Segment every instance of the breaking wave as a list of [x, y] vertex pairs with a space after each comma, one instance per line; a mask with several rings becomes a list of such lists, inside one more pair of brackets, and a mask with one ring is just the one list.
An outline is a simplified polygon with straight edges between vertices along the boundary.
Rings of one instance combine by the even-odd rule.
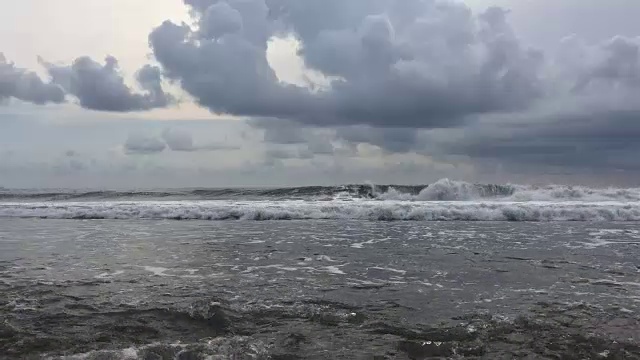
[[481, 185], [443, 179], [421, 189], [415, 194], [410, 193], [391, 187], [385, 192], [377, 193], [376, 198], [391, 200], [436, 201], [464, 201], [488, 199], [510, 201], [561, 201], [565, 200], [578, 201], [640, 201], [640, 188], [592, 188], [580, 186], [560, 185], [537, 186], [523, 185], [501, 185], [489, 184]]
[[247, 201], [241, 202], [216, 200], [218, 201], [172, 201], [100, 202], [12, 203], [0, 204], [0, 217], [44, 218], [63, 219], [160, 219], [183, 220], [299, 220], [312, 219], [390, 221], [640, 221], [640, 203], [610, 202], [591, 202], [569, 201], [558, 202], [456, 201], [426, 201], [368, 200], [351, 201], [345, 200], [319, 201]]
[[510, 184], [477, 184], [443, 179], [428, 185], [368, 185], [316, 186], [304, 187], [255, 189], [247, 188], [207, 189], [195, 189], [127, 191], [16, 190], [0, 189], [0, 201], [28, 201], [33, 202], [56, 201], [158, 200], [326, 200], [339, 198], [417, 201], [467, 201], [474, 200], [519, 201], [640, 201], [640, 188], [592, 188], [580, 186], [560, 185], [537, 186]]
[[640, 188], [591, 188], [578, 186], [556, 185], [545, 186], [478, 184], [443, 179], [429, 185], [409, 186], [375, 185], [351, 185], [327, 187], [320, 186], [272, 189], [198, 189], [131, 191], [126, 192], [108, 191], [60, 191], [52, 192], [27, 190], [15, 191], [0, 189], [0, 217], [52, 218], [71, 219], [165, 219], [188, 220], [274, 220], [321, 219], [447, 221], [640, 221]]

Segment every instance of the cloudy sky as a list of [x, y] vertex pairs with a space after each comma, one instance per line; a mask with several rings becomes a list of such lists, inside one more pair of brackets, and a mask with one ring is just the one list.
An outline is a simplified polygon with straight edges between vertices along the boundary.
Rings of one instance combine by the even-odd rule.
[[156, 0], [21, 0], [0, 4], [0, 187], [80, 187], [84, 188], [261, 186], [350, 183], [428, 183], [444, 177], [479, 182], [578, 183], [592, 185], [640, 185], [640, 42], [640, 2], [631, 0]]

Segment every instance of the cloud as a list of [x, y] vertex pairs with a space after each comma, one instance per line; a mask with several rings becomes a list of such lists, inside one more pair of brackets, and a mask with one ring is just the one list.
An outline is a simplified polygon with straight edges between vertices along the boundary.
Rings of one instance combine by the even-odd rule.
[[35, 73], [24, 69], [18, 68], [12, 63], [8, 61], [2, 53], [0, 53], [0, 102], [5, 99], [11, 98], [15, 98], [20, 100], [37, 104], [56, 103], [62, 103], [65, 99], [65, 94], [61, 87], [55, 84], [50, 83], [46, 83]]
[[317, 155], [334, 155], [336, 152], [336, 148], [331, 139], [325, 136], [317, 136], [308, 140], [307, 144], [307, 148], [310, 153]]
[[410, 128], [378, 128], [367, 126], [353, 126], [351, 127], [341, 127], [336, 130], [336, 136], [340, 139], [356, 145], [361, 144], [368, 144], [376, 146], [386, 151], [393, 153], [402, 153], [414, 151], [421, 146], [419, 134], [419, 130]]
[[[197, 27], [167, 21], [150, 33], [150, 43], [154, 54], [169, 78], [177, 82], [202, 105], [214, 112], [245, 116], [287, 119], [312, 126], [368, 125], [378, 127], [401, 127], [424, 128], [457, 126], [471, 115], [521, 109], [541, 95], [538, 76], [542, 58], [540, 54], [521, 45], [506, 22], [505, 12], [494, 7], [477, 17], [462, 4], [412, 0], [404, 1], [328, 1], [256, 0], [200, 1], [185, 1], [191, 6], [198, 23]], [[266, 60], [267, 42], [271, 37], [291, 33], [301, 42], [300, 55], [307, 67], [335, 78], [329, 90], [319, 91], [280, 82]]]
[[579, 67], [578, 80], [573, 90], [578, 94], [589, 93], [600, 95], [609, 93], [614, 90], [619, 96], [621, 92], [632, 93], [640, 96], [640, 38], [633, 39], [617, 36], [597, 47], [590, 49], [584, 44], [574, 39], [568, 39], [574, 41], [574, 53], [587, 57], [586, 65]]
[[[635, 140], [640, 134], [640, 106], [637, 100], [640, 95], [640, 39], [634, 38], [616, 37], [600, 44], [590, 45], [573, 35], [559, 42], [559, 49], [547, 63], [546, 78], [543, 86], [547, 95], [525, 109], [505, 114], [493, 113], [478, 115], [474, 121], [446, 129], [430, 129], [403, 127], [384, 127], [365, 125], [335, 126], [333, 142], [343, 143], [353, 148], [361, 144], [375, 145], [388, 153], [416, 153], [438, 157], [441, 161], [475, 163], [480, 168], [490, 163], [504, 166], [514, 172], [547, 171], [553, 167], [557, 171], [639, 171], [640, 167], [635, 154], [640, 150]], [[251, 124], [265, 130], [265, 141], [275, 143], [308, 144], [314, 139], [313, 130], [301, 124], [273, 121], [263, 120]]]
[[[575, 0], [553, 3], [566, 14], [587, 14], [589, 21], [575, 15], [560, 27], [583, 29], [587, 33], [560, 38], [561, 29], [553, 31], [555, 49], [543, 53], [527, 46], [509, 25], [510, 12], [494, 6], [475, 14], [461, 1], [429, 0], [183, 0], [192, 10], [193, 20], [190, 24], [166, 21], [152, 31], [148, 40], [159, 67], [147, 65], [136, 73], [136, 84], [128, 86], [113, 56], [100, 63], [84, 56], [66, 67], [43, 63], [54, 81], [50, 83], [1, 59], [0, 64], [0, 99], [16, 98], [37, 103], [64, 102], [65, 92], [76, 97], [84, 108], [107, 111], [141, 111], [170, 105], [174, 100], [162, 87], [163, 78], [179, 86], [204, 107], [216, 113], [223, 113], [250, 118], [249, 124], [258, 130], [247, 142], [264, 140], [263, 155], [274, 164], [303, 162], [280, 160], [292, 159], [332, 161], [338, 158], [359, 158], [367, 161], [395, 154], [432, 156], [442, 160], [461, 159], [480, 166], [490, 162], [516, 168], [562, 167], [567, 169], [640, 170], [635, 155], [639, 150], [634, 141], [640, 134], [640, 41], [626, 25], [621, 34], [599, 44], [590, 41], [612, 31], [590, 23], [611, 5], [584, 4]], [[131, 136], [124, 145], [128, 153], [190, 152], [235, 149], [224, 144], [199, 144], [187, 130], [171, 128], [151, 136]], [[267, 60], [268, 44], [275, 38], [294, 39], [303, 71], [324, 77], [328, 86], [314, 88], [282, 82]], [[543, 32], [558, 24], [541, 24], [539, 17], [530, 21]], [[612, 13], [627, 12], [619, 1]], [[600, 28], [595, 35], [584, 29], [584, 25]], [[527, 5], [534, 10], [545, 6], [531, 3]], [[624, 23], [632, 24], [630, 11]]]
[[125, 84], [124, 78], [119, 69], [117, 59], [110, 56], [105, 59], [105, 65], [101, 64], [88, 57], [81, 57], [77, 59], [70, 65], [56, 65], [40, 60], [49, 73], [54, 83], [64, 88], [66, 92], [77, 97], [82, 107], [93, 110], [119, 112], [143, 111], [167, 106], [174, 100], [171, 96], [163, 91], [161, 84], [161, 76], [160, 69], [150, 65], [146, 65], [137, 72], [136, 79], [144, 93], [137, 93]]
[[67, 159], [60, 160], [51, 166], [53, 172], [57, 174], [71, 174], [79, 172], [88, 170], [89, 166], [86, 162], [81, 159], [75, 158], [65, 158]]
[[159, 153], [164, 151], [167, 145], [161, 140], [155, 137], [148, 136], [140, 134], [131, 134], [127, 139], [124, 145], [125, 153], [132, 154], [152, 154]]
[[[339, 144], [340, 140], [336, 136], [336, 131], [333, 129], [305, 127], [293, 121], [276, 119], [254, 119], [248, 123], [254, 127], [263, 131], [263, 141], [270, 145], [284, 145], [297, 150], [292, 153], [290, 150], [281, 150], [281, 148], [274, 151], [271, 157], [282, 158], [280, 159], [294, 158], [307, 159], [322, 155], [331, 156], [338, 154], [345, 155], [354, 153], [351, 151], [345, 152], [344, 144]], [[288, 155], [282, 155], [283, 151]]]
[[636, 140], [640, 135], [640, 104], [636, 100], [640, 95], [640, 39], [617, 37], [603, 43], [589, 46], [575, 36], [563, 40], [557, 61], [564, 62], [554, 81], [561, 83], [569, 91], [556, 93], [556, 97], [520, 113], [507, 116], [488, 116], [479, 122], [444, 135], [427, 137], [431, 151], [440, 155], [453, 154], [476, 160], [493, 162], [506, 165], [513, 170], [539, 169], [546, 167], [564, 168], [568, 172], [589, 169], [603, 171], [640, 171], [640, 165], [636, 155], [640, 150], [640, 146]]
[[208, 151], [229, 150], [237, 150], [239, 147], [225, 144], [217, 144], [213, 143], [207, 144], [195, 144], [191, 133], [185, 130], [174, 128], [166, 128], [162, 133], [161, 137], [167, 145], [172, 151], [183, 152]]
[[502, 164], [515, 171], [556, 167], [571, 172], [581, 169], [598, 169], [602, 171], [640, 171], [640, 164], [636, 155], [640, 150], [640, 145], [636, 140], [640, 135], [640, 109], [633, 109], [612, 111], [594, 110], [586, 106], [583, 110], [568, 109], [561, 112], [545, 113], [534, 113], [522, 116], [517, 123], [502, 120], [491, 124], [480, 124], [462, 131], [460, 135], [438, 141], [439, 150], [444, 154], [458, 154], [474, 160], [487, 161]]
[[185, 152], [195, 151], [196, 147], [194, 145], [193, 139], [191, 134], [183, 130], [170, 128], [166, 128], [162, 134], [162, 138], [166, 143], [171, 150], [176, 151], [187, 151]]
[[[309, 127], [292, 121], [273, 119], [259, 119], [248, 122], [254, 127], [264, 132], [264, 141], [269, 144], [306, 146], [313, 153], [319, 155], [332, 155], [338, 152], [344, 153], [345, 147], [355, 148], [358, 144], [371, 144], [391, 153], [400, 153], [413, 151], [418, 149], [422, 140], [420, 129], [406, 128], [380, 128], [363, 125], [335, 127], [331, 129]], [[348, 152], [353, 153], [354, 149]]]
[[314, 158], [314, 154], [310, 151], [306, 149], [300, 148], [288, 149], [279, 148], [275, 149], [268, 149], [265, 154], [265, 157], [269, 160], [274, 160], [301, 159], [305, 160]]
[[[571, 167], [633, 168], [633, 146], [616, 129], [635, 135], [636, 100], [640, 94], [639, 39], [619, 36], [594, 46], [576, 36], [558, 40], [557, 51], [544, 54], [523, 44], [508, 23], [508, 11], [494, 7], [475, 15], [462, 3], [413, 0], [300, 1], [296, 0], [243, 1], [191, 0], [185, 2], [191, 6], [198, 26], [193, 27], [166, 22], [151, 33], [150, 42], [157, 58], [172, 79], [180, 82], [184, 89], [210, 110], [259, 118], [250, 124], [264, 131], [264, 141], [271, 144], [307, 146], [310, 154], [335, 153], [336, 142], [354, 150], [360, 144], [374, 145], [389, 153], [411, 153], [432, 154], [448, 159], [460, 157], [484, 162], [488, 159], [509, 164], [552, 165]], [[332, 79], [330, 89], [318, 91], [279, 82], [265, 59], [266, 40], [274, 36], [282, 37], [293, 36], [299, 43], [299, 53], [306, 67]], [[273, 150], [268, 156], [281, 159], [298, 157], [294, 151]], [[333, 132], [326, 140], [318, 135], [319, 128], [330, 128]], [[255, 25], [246, 20], [257, 13], [264, 14]]]
[[291, 121], [276, 119], [253, 119], [248, 123], [253, 126], [264, 131], [264, 141], [268, 143], [281, 144], [301, 144], [307, 142], [309, 137], [309, 129], [301, 126], [298, 123]]
[[224, 144], [213, 143], [205, 144], [195, 144], [191, 133], [185, 130], [177, 128], [165, 128], [159, 136], [148, 135], [137, 133], [130, 134], [124, 144], [124, 149], [127, 154], [154, 154], [163, 152], [167, 148], [172, 151], [177, 152], [190, 152], [211, 151], [236, 150], [240, 147]]

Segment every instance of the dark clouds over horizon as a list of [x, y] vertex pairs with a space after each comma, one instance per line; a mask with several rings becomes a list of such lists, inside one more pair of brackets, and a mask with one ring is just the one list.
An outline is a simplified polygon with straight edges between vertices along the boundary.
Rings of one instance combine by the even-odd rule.
[[[421, 1], [329, 1], [321, 3], [309, 1], [248, 1], [210, 1], [207, 8], [202, 1], [193, 3], [199, 27], [166, 22], [152, 32], [150, 41], [155, 57], [164, 68], [169, 79], [176, 81], [203, 106], [212, 111], [240, 116], [287, 119], [309, 126], [369, 125], [379, 127], [431, 128], [458, 126], [469, 116], [524, 108], [542, 94], [538, 78], [542, 57], [540, 53], [521, 45], [506, 22], [505, 11], [494, 7], [476, 17], [465, 5]], [[269, 39], [287, 32], [293, 34], [301, 45], [300, 55], [307, 67], [332, 78], [330, 89], [314, 92], [305, 87], [281, 83], [268, 63], [266, 53]], [[322, 16], [317, 14], [340, 14], [340, 16]]]
[[53, 83], [57, 84], [79, 100], [80, 105], [85, 108], [93, 110], [119, 112], [144, 111], [168, 106], [173, 100], [172, 96], [165, 93], [162, 87], [161, 69], [147, 64], [137, 72], [136, 79], [140, 87], [146, 93], [136, 93], [130, 87], [126, 85], [123, 77], [120, 73], [117, 58], [108, 55], [103, 65], [88, 57], [81, 57], [77, 59], [69, 66], [60, 66], [42, 61], [51, 78]]
[[[311, 160], [321, 157], [352, 156], [361, 144], [376, 146], [386, 154], [419, 154], [444, 161], [453, 157], [475, 164], [495, 163], [513, 170], [555, 168], [640, 172], [640, 162], [635, 155], [640, 149], [635, 140], [640, 136], [640, 36], [640, 25], [635, 29], [622, 8], [626, 6], [640, 10], [636, 3], [614, 0], [613, 9], [600, 11], [625, 19], [620, 21], [596, 19], [601, 5], [587, 1], [552, 5], [568, 16], [567, 31], [552, 42], [542, 23], [538, 25], [550, 47], [536, 50], [511, 25], [509, 11], [495, 6], [476, 13], [463, 3], [452, 1], [417, 0], [183, 0], [192, 10], [193, 24], [165, 21], [148, 34], [154, 65], [144, 65], [136, 74], [136, 85], [128, 85], [113, 56], [100, 63], [88, 57], [79, 57], [70, 65], [43, 64], [50, 78], [45, 81], [33, 72], [20, 69], [0, 56], [0, 100], [14, 98], [38, 104], [62, 103], [68, 98], [75, 98], [83, 108], [111, 112], [144, 111], [171, 106], [178, 99], [165, 90], [167, 83], [175, 84], [201, 106], [215, 113], [246, 118], [268, 147], [262, 155], [269, 160]], [[324, 75], [329, 86], [317, 88], [282, 82], [268, 60], [269, 43], [274, 37], [295, 38], [299, 45], [298, 54], [308, 71]], [[171, 128], [157, 136], [133, 135], [123, 144], [130, 154], [160, 154], [167, 149], [184, 153], [217, 150], [218, 145], [196, 145], [188, 132]], [[530, 4], [531, 11], [542, 11]]]
[[58, 103], [62, 103], [65, 99], [65, 94], [62, 88], [56, 84], [51, 82], [47, 83], [42, 80], [36, 73], [23, 69], [17, 67], [12, 63], [6, 59], [4, 55], [0, 52], [0, 105], [5, 99], [14, 98], [35, 104]]

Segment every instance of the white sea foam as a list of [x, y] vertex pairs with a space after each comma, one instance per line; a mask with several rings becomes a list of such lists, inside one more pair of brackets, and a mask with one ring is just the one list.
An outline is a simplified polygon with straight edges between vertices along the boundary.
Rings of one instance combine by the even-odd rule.
[[403, 275], [406, 275], [406, 271], [392, 268], [384, 267], [371, 267], [368, 269], [372, 269], [386, 271], [396, 273]]
[[331, 274], [342, 275], [346, 274], [337, 266], [327, 266], [323, 268], [325, 269], [325, 271]]
[[150, 272], [154, 274], [154, 276], [172, 276], [165, 273], [165, 272], [169, 271], [169, 269], [161, 267], [146, 266], [142, 266], [142, 268], [146, 271]]
[[107, 272], [99, 274], [100, 275], [95, 276], [96, 279], [110, 279], [117, 276], [124, 274], [124, 272], [123, 270], [119, 270], [112, 273]]
[[129, 360], [154, 358], [159, 358], [158, 353], [163, 354], [162, 359], [183, 359], [187, 358], [208, 359], [235, 359], [238, 354], [244, 354], [247, 359], [267, 358], [269, 346], [260, 341], [240, 336], [232, 337], [218, 337], [211, 339], [202, 339], [199, 343], [186, 344], [178, 342], [172, 343], [156, 343], [131, 347], [122, 349], [110, 350], [97, 350], [73, 355], [59, 356], [44, 355], [43, 358], [49, 360], [91, 360], [108, 359]]
[[389, 200], [420, 201], [465, 201], [487, 199], [518, 202], [527, 201], [585, 201], [589, 202], [598, 201], [640, 201], [640, 188], [591, 188], [582, 186], [558, 185], [537, 186], [512, 184], [502, 185], [478, 185], [465, 182], [446, 179], [441, 179], [425, 188], [416, 195], [404, 193], [392, 188], [385, 192], [375, 194], [378, 199]]
[[63, 202], [29, 203], [0, 203], [0, 217], [50, 218], [59, 219], [164, 219], [187, 220], [285, 220], [308, 219], [341, 219], [383, 221], [403, 220], [424, 221], [640, 221], [640, 202], [601, 201], [597, 202], [575, 201], [533, 201], [525, 202], [503, 201], [432, 201], [427, 202], [390, 200], [328, 201], [324, 202], [302, 201], [252, 201], [240, 202], [217, 200], [215, 201], [171, 201], [157, 202], [147, 201], [125, 202]]

